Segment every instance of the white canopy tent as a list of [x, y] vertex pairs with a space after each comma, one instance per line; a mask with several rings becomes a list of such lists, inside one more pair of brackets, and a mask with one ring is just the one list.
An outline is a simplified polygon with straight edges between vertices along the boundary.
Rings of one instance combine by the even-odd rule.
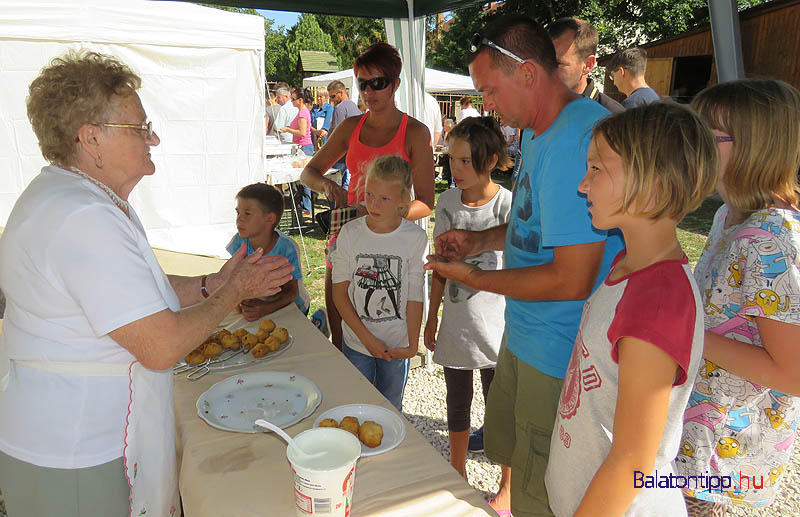
[[3, 41], [0, 63], [0, 226], [4, 226], [17, 197], [45, 164], [26, 115], [25, 100], [30, 82], [51, 59], [71, 49], [84, 48], [119, 57], [144, 79], [139, 95], [162, 144], [152, 149], [157, 174], [143, 179], [129, 198], [142, 220], [152, 245], [172, 250], [227, 256], [223, 248], [235, 231], [235, 194], [243, 185], [264, 180], [264, 30], [262, 17], [232, 13], [181, 2], [153, 2], [137, 0], [72, 0], [63, 3], [44, 0], [0, 0], [0, 37]]
[[[429, 93], [444, 93], [477, 95], [478, 94], [473, 85], [471, 77], [437, 70], [426, 67], [424, 77], [425, 90]], [[343, 82], [351, 93], [351, 98], [357, 98], [358, 94], [357, 88], [353, 88], [355, 81], [352, 69], [348, 69], [306, 78], [303, 81], [303, 86], [310, 87], [319, 86], [326, 87], [331, 81], [338, 80]]]

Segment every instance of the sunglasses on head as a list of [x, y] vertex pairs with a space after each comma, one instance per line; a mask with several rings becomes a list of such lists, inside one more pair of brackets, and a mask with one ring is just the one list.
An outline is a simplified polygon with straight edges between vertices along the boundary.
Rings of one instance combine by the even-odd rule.
[[382, 90], [391, 85], [393, 81], [390, 78], [381, 76], [370, 79], [358, 79], [359, 90], [363, 92], [369, 87], [374, 91]]
[[494, 49], [511, 58], [521, 64], [526, 62], [525, 60], [516, 54], [504, 48], [483, 36], [479, 33], [475, 33], [472, 38], [469, 49], [470, 53], [475, 54], [483, 46], [487, 46]]

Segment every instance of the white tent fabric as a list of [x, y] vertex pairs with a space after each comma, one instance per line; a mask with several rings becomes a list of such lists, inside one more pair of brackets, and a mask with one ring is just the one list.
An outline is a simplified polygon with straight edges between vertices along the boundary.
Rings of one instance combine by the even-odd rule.
[[264, 52], [263, 21], [262, 17], [232, 13], [181, 2], [155, 2], [135, 0], [72, 0], [66, 3], [41, 0], [0, 0], [0, 37], [3, 41], [0, 56], [0, 226], [4, 225], [18, 196], [45, 163], [26, 115], [25, 100], [30, 82], [51, 59], [70, 49], [84, 48], [117, 56], [142, 77], [143, 85], [139, 95], [162, 144], [151, 150], [157, 173], [141, 180], [129, 199], [142, 219], [152, 245], [172, 250], [226, 256], [224, 246], [235, 231], [235, 194], [243, 185], [264, 180]]
[[401, 82], [396, 95], [398, 99], [398, 106], [400, 110], [419, 120], [423, 120], [424, 106], [424, 100], [423, 95], [425, 83], [425, 22], [425, 17], [413, 18], [413, 0], [408, 0], [409, 19], [384, 19], [388, 42], [397, 48], [402, 59]]
[[[471, 78], [467, 76], [426, 68], [424, 76], [425, 91], [429, 93], [446, 93], [459, 94], [476, 95], [479, 93], [474, 88]], [[357, 98], [357, 88], [353, 90], [354, 79], [352, 69], [344, 70], [306, 78], [303, 81], [303, 86], [320, 86], [324, 87], [334, 80], [340, 80], [346, 85], [351, 92], [350, 99]]]
[[429, 68], [425, 68], [425, 88], [428, 93], [444, 93], [478, 95], [477, 91], [474, 87], [471, 77], [438, 70]]

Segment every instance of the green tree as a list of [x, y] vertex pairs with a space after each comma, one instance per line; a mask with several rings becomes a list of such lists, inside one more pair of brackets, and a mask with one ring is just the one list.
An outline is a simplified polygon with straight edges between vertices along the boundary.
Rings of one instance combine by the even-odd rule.
[[288, 68], [288, 54], [286, 44], [286, 30], [283, 25], [278, 26], [274, 26], [275, 23], [273, 19], [266, 18], [254, 9], [248, 8], [234, 7], [208, 4], [204, 4], [205, 6], [230, 12], [234, 12], [259, 16], [264, 19], [265, 53], [265, 74], [267, 80], [273, 81], [278, 79], [277, 74], [280, 67]]
[[320, 26], [325, 33], [332, 35], [332, 41], [340, 70], [352, 67], [355, 58], [371, 44], [382, 41], [386, 41], [386, 33], [383, 20], [379, 18], [368, 18], [325, 15], [315, 15]]
[[[428, 61], [433, 67], [466, 74], [466, 52], [471, 36], [495, 16], [506, 14], [524, 14], [545, 25], [563, 16], [574, 16], [587, 20], [597, 28], [600, 39], [600, 55], [686, 31], [709, 21], [708, 0], [543, 0], [539, 1], [521, 0], [506, 0], [490, 10], [488, 2], [456, 10], [445, 24], [428, 23], [427, 52]], [[742, 10], [769, 0], [738, 0], [738, 8]]]
[[286, 29], [281, 25], [274, 27], [274, 20], [265, 18], [265, 74], [268, 81], [280, 80], [279, 74], [279, 70], [288, 68], [289, 54], [288, 56]]
[[301, 78], [297, 70], [297, 65], [299, 58], [299, 51], [303, 50], [310, 51], [326, 51], [336, 53], [330, 35], [324, 32], [320, 26], [314, 14], [302, 14], [297, 22], [288, 32], [286, 37], [287, 61], [280, 61], [277, 70], [278, 75], [282, 75], [282, 79], [292, 84], [299, 84]]

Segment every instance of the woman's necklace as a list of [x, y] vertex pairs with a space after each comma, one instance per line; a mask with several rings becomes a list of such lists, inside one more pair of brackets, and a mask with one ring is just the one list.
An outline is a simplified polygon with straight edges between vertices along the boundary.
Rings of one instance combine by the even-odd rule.
[[70, 166], [68, 169], [89, 181], [104, 191], [119, 208], [130, 218], [129, 211], [130, 206], [128, 202], [124, 200], [109, 187], [100, 181], [74, 166]]

